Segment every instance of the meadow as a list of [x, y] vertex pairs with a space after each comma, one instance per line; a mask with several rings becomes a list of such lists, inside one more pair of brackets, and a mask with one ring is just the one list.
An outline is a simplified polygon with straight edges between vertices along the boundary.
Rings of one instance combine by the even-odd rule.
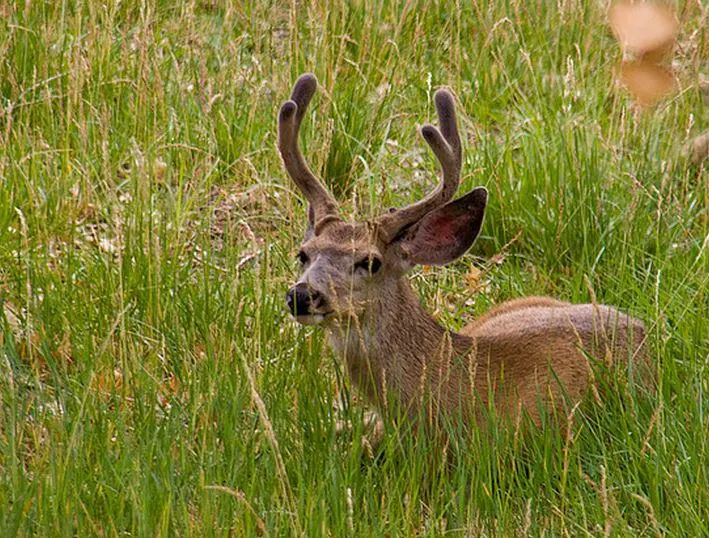
[[[370, 1], [56, 1], [0, 2], [0, 503], [0, 536], [708, 536], [709, 532], [707, 313], [707, 167], [687, 159], [687, 142], [708, 127], [699, 78], [709, 72], [706, 4], [692, 0], [676, 3], [680, 27], [673, 61], [679, 89], [653, 107], [641, 109], [614, 80], [622, 54], [607, 25], [605, 1]], [[374, 460], [359, 441], [364, 407], [318, 329], [298, 326], [287, 314], [284, 297], [298, 270], [295, 255], [306, 224], [306, 206], [283, 170], [275, 145], [277, 111], [299, 73], [313, 71], [322, 85], [302, 126], [304, 154], [342, 202], [343, 214], [360, 219], [420, 197], [437, 182], [438, 164], [416, 128], [436, 117], [431, 95], [444, 85], [455, 91], [465, 148], [460, 194], [482, 184], [491, 192], [483, 232], [470, 253], [449, 267], [416, 270], [411, 277], [429, 312], [456, 329], [497, 303], [522, 295], [547, 294], [569, 301], [613, 304], [645, 321], [659, 382], [656, 394], [641, 395], [608, 378], [602, 401], [584, 404], [564, 423], [521, 434], [507, 427], [461, 441], [452, 466], [427, 441], [390, 426]], [[345, 418], [355, 425], [350, 435], [337, 435], [335, 424]]]

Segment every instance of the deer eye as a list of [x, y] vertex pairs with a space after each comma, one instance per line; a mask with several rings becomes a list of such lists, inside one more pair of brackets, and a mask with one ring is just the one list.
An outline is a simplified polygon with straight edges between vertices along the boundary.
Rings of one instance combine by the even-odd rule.
[[374, 256], [364, 258], [356, 263], [354, 267], [356, 269], [362, 269], [372, 275], [378, 272], [381, 267], [382, 263], [380, 259]]
[[301, 264], [302, 265], [303, 265], [307, 264], [309, 260], [309, 256], [303, 251], [302, 250], [298, 252], [297, 257], [297, 258]]

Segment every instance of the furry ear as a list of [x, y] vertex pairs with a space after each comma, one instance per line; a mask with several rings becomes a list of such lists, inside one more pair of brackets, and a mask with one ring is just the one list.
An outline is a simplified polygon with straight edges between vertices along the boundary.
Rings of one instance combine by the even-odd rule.
[[408, 229], [393, 242], [399, 243], [400, 255], [408, 264], [445, 265], [463, 255], [472, 245], [479, 233], [482, 226], [488, 191], [483, 187], [479, 187], [464, 196], [430, 212]]

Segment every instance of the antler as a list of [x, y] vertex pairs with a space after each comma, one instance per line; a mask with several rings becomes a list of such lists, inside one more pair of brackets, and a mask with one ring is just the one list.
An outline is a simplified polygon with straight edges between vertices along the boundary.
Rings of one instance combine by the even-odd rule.
[[317, 229], [317, 224], [332, 219], [337, 219], [337, 203], [322, 184], [311, 171], [305, 161], [298, 146], [298, 132], [306, 109], [317, 88], [317, 79], [313, 74], [309, 73], [300, 76], [294, 87], [290, 100], [284, 103], [280, 110], [278, 121], [278, 146], [285, 168], [290, 176], [310, 203], [314, 218], [313, 224]]
[[379, 228], [381, 237], [386, 241], [391, 241], [406, 227], [416, 222], [432, 210], [448, 202], [454, 195], [459, 185], [462, 155], [460, 139], [456, 121], [454, 99], [450, 91], [442, 89], [436, 92], [434, 99], [439, 119], [441, 130], [430, 124], [425, 125], [421, 130], [423, 137], [430, 146], [441, 164], [442, 172], [441, 181], [437, 187], [423, 199], [418, 202], [379, 217]]

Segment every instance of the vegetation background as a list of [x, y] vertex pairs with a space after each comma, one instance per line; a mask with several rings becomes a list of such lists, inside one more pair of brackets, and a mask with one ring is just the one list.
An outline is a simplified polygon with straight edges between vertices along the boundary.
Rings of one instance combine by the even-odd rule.
[[[622, 55], [606, 24], [607, 1], [254, 1], [33, 1], [0, 3], [0, 319], [0, 535], [82, 536], [417, 535], [705, 536], [709, 534], [707, 438], [707, 174], [685, 156], [686, 143], [708, 125], [699, 83], [707, 65], [707, 4], [693, 0], [676, 3], [681, 28], [674, 61], [679, 90], [654, 108], [640, 110], [613, 80]], [[504, 427], [485, 440], [473, 432], [451, 467], [423, 441], [389, 428], [382, 456], [371, 462], [358, 441], [363, 410], [317, 331], [297, 326], [286, 315], [283, 296], [296, 271], [294, 255], [306, 222], [301, 198], [283, 172], [275, 147], [275, 115], [300, 72], [315, 71], [322, 86], [303, 125], [305, 154], [342, 200], [345, 214], [359, 217], [418, 198], [436, 182], [437, 163], [415, 129], [435, 117], [431, 93], [446, 84], [457, 94], [465, 148], [462, 191], [484, 184], [492, 193], [483, 233], [472, 253], [451, 267], [414, 273], [412, 279], [431, 312], [454, 328], [499, 302], [526, 294], [547, 294], [575, 302], [597, 301], [614, 304], [646, 321], [661, 385], [656, 395], [645, 398], [612, 381], [602, 403], [583, 406], [562, 426], [523, 436]], [[356, 425], [351, 436], [336, 436], [335, 423], [344, 416]], [[339, 393], [348, 405], [334, 412]]]

